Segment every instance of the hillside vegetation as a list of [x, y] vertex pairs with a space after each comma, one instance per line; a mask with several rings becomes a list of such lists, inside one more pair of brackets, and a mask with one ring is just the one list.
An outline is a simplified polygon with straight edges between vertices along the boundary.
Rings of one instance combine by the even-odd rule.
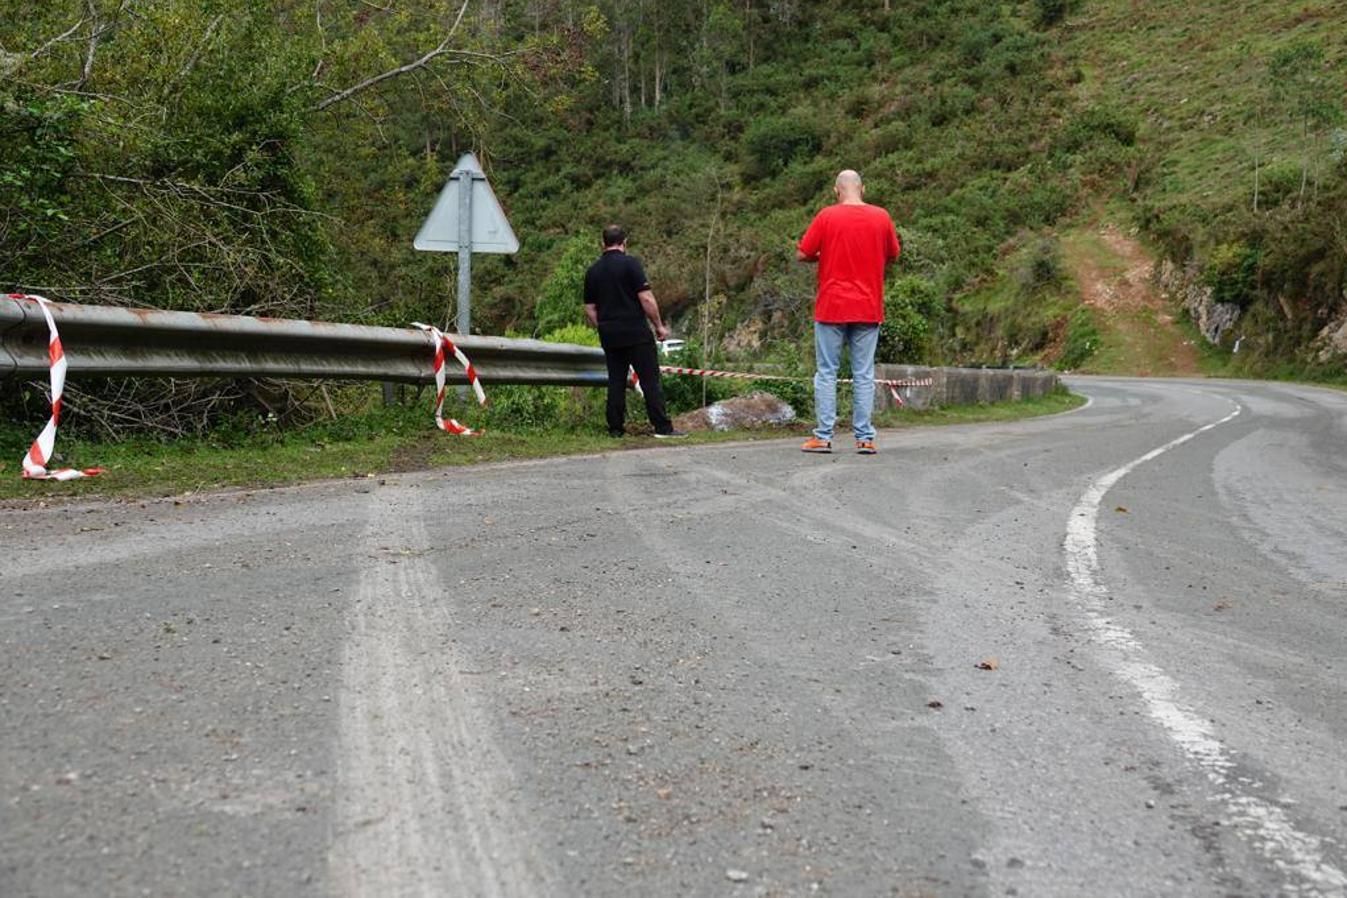
[[[1236, 308], [1239, 317], [1203, 359], [1223, 370], [1239, 338], [1238, 371], [1341, 376], [1343, 362], [1326, 340], [1342, 317], [1347, 217], [1343, 87], [1347, 64], [1347, 6], [1327, 0], [1197, 2], [1113, 0], [848, 0], [825, 4], [786, 0], [487, 0], [336, 4], [320, 0], [259, 4], [244, 0], [68, 0], [38, 5], [2, 0], [0, 29], [0, 285], [72, 300], [392, 323], [446, 318], [452, 305], [452, 258], [413, 252], [410, 241], [461, 151], [478, 151], [523, 243], [516, 257], [482, 257], [475, 267], [475, 329], [543, 335], [579, 322], [577, 283], [604, 222], [624, 222], [668, 312], [697, 354], [807, 366], [812, 271], [793, 262], [791, 243], [824, 202], [837, 169], [859, 168], [873, 200], [893, 210], [907, 251], [891, 282], [882, 357], [893, 361], [1043, 362], [1069, 368], [1161, 371], [1205, 339], [1179, 309], [1179, 293]], [[1170, 295], [1139, 296], [1121, 318], [1109, 303], [1081, 302], [1116, 265], [1140, 252], [1170, 274]], [[259, 398], [249, 386], [198, 394], [182, 426]], [[1098, 234], [1122, 234], [1113, 262], [1098, 257]], [[1143, 345], [1148, 314], [1163, 345]]]
[[1347, 314], [1347, 163], [1347, 6], [1334, 2], [1183, 4], [1170, 1], [1144, 4], [1100, 3], [1083, 11], [1071, 43], [1073, 52], [1092, 61], [1083, 98], [1129, 103], [1141, 118], [1150, 164], [1142, 171], [1131, 198], [1136, 220], [1153, 241], [1158, 255], [1192, 267], [1217, 300], [1240, 307], [1243, 317], [1221, 340], [1223, 351], [1242, 338], [1244, 349], [1230, 369], [1235, 373], [1288, 373], [1341, 379], [1347, 340], [1338, 343], [1336, 353], [1321, 336], [1344, 328]]

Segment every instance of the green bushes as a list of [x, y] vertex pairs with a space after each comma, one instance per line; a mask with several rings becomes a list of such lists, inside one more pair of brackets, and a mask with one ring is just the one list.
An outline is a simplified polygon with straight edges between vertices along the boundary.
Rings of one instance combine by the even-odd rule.
[[921, 277], [905, 276], [895, 279], [886, 292], [885, 321], [881, 326], [876, 358], [881, 363], [916, 363], [926, 360], [933, 320], [938, 320], [943, 311], [942, 297], [933, 283]]
[[[1287, 333], [1291, 347], [1306, 345], [1332, 319], [1341, 312], [1347, 291], [1347, 253], [1343, 252], [1344, 223], [1347, 219], [1347, 168], [1340, 166], [1309, 196], [1304, 206], [1289, 205], [1271, 211], [1244, 224], [1242, 240], [1235, 246], [1244, 246], [1244, 253], [1231, 253], [1223, 268], [1235, 289], [1230, 293], [1283, 298], [1271, 306], [1273, 314], [1268, 317], [1269, 327]], [[1257, 266], [1252, 287], [1248, 271], [1253, 246], [1257, 247]], [[1249, 313], [1262, 303], [1253, 303]]]
[[1100, 345], [1100, 335], [1094, 324], [1092, 314], [1087, 307], [1081, 306], [1072, 313], [1068, 320], [1065, 340], [1062, 353], [1055, 365], [1058, 370], [1074, 370], [1079, 368], [1095, 354]]
[[[574, 409], [568, 409], [567, 394], [563, 388], [516, 385], [498, 385], [491, 388], [487, 410], [487, 427], [493, 429], [521, 430], [556, 429], [576, 423], [573, 413]], [[475, 420], [473, 410], [469, 408], [463, 412], [466, 424]]]
[[[1015, 239], [1016, 248], [1007, 252], [1002, 263], [1004, 274], [958, 297], [959, 314], [956, 326], [958, 354], [962, 364], [1034, 364], [1061, 350], [1061, 343], [1067, 342], [1071, 311], [1079, 301], [1071, 289], [1059, 239], [1052, 235], [1037, 235], [1025, 232]], [[1074, 344], [1068, 361], [1073, 368], [1090, 355], [1098, 344], [1098, 335], [1087, 330], [1088, 316], [1075, 321]]]
[[542, 338], [543, 342], [571, 344], [598, 347], [600, 343], [598, 331], [587, 323], [582, 324], [570, 324], [547, 333]]
[[1034, 20], [1036, 25], [1041, 28], [1047, 28], [1057, 24], [1064, 20], [1073, 9], [1075, 5], [1074, 0], [1034, 0]]
[[1027, 296], [1046, 289], [1054, 288], [1060, 285], [1063, 278], [1063, 273], [1059, 241], [1055, 238], [1046, 236], [1034, 240], [1015, 266], [1014, 271], [1015, 281], [1022, 292]]
[[586, 270], [598, 255], [594, 238], [575, 236], [563, 243], [555, 267], [543, 282], [535, 309], [536, 326], [535, 333], [546, 334], [572, 325], [583, 325], [586, 321], [583, 306], [583, 289]]
[[746, 172], [750, 177], [761, 179], [777, 175], [793, 162], [812, 157], [819, 152], [822, 142], [817, 127], [798, 118], [783, 116], [767, 116], [756, 119], [748, 128], [743, 136], [743, 147], [746, 164]]
[[1256, 297], [1259, 260], [1259, 250], [1239, 242], [1232, 242], [1216, 246], [1210, 251], [1202, 271], [1202, 282], [1212, 290], [1212, 300], [1221, 303], [1230, 303], [1245, 308]]
[[1273, 163], [1260, 172], [1259, 199], [1261, 208], [1268, 209], [1281, 205], [1298, 196], [1301, 187], [1302, 175], [1300, 163], [1287, 160]]
[[963, 78], [973, 83], [981, 83], [1005, 76], [1014, 77], [1033, 69], [1039, 61], [1043, 41], [1041, 37], [1025, 30], [1023, 26], [1010, 19], [992, 16], [980, 23], [975, 21], [960, 29], [958, 45]]
[[1077, 153], [1090, 148], [1101, 142], [1111, 142], [1128, 147], [1135, 145], [1138, 135], [1138, 123], [1134, 116], [1128, 112], [1108, 105], [1094, 105], [1086, 108], [1077, 114], [1063, 129], [1058, 142], [1059, 148], [1066, 153]]

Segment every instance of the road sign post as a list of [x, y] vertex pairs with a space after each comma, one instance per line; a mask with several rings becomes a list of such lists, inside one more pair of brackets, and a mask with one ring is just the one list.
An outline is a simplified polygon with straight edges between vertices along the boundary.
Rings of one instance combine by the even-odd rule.
[[456, 174], [458, 186], [459, 210], [457, 312], [457, 329], [460, 334], [470, 334], [471, 257], [472, 253], [472, 189], [473, 173], [465, 168], [460, 167]]
[[462, 334], [470, 334], [472, 253], [512, 254], [518, 251], [519, 244], [475, 154], [467, 153], [462, 156], [414, 240], [414, 248], [422, 251], [458, 252], [457, 300], [457, 331]]

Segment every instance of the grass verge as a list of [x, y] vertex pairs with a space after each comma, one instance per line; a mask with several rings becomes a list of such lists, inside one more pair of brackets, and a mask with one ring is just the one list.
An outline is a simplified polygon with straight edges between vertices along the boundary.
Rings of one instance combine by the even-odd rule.
[[876, 416], [875, 424], [884, 429], [962, 424], [1007, 422], [1071, 411], [1085, 404], [1086, 398], [1063, 387], [1046, 396], [1014, 402], [968, 405], [919, 411], [889, 411]]
[[[456, 438], [434, 431], [423, 409], [380, 409], [289, 432], [256, 435], [239, 444], [223, 445], [208, 438], [173, 441], [131, 440], [113, 443], [74, 440], [60, 447], [57, 466], [98, 464], [107, 470], [102, 477], [63, 483], [21, 480], [21, 452], [13, 436], [0, 441], [8, 456], [0, 464], [0, 500], [42, 500], [74, 498], [157, 497], [228, 488], [265, 488], [325, 479], [360, 478], [402, 471], [645, 448], [669, 444], [644, 435], [615, 440], [598, 431], [562, 431], [541, 429], [497, 430], [477, 438]], [[1062, 412], [1083, 404], [1084, 399], [1064, 390], [1041, 399], [923, 411], [888, 412], [876, 418], [877, 426], [887, 428], [1008, 421]], [[805, 433], [804, 428], [696, 433], [676, 445], [693, 445], [743, 440], [780, 438]]]

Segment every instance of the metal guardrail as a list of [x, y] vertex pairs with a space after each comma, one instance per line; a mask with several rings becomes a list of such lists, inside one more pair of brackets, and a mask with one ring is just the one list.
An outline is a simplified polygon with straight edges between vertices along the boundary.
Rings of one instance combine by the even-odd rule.
[[[279, 319], [54, 303], [49, 305], [61, 336], [70, 376], [145, 376], [195, 378], [261, 377], [396, 381], [410, 383], [433, 383], [431, 340], [419, 330]], [[484, 383], [601, 386], [607, 382], [603, 353], [597, 348], [520, 339], [458, 335], [452, 337], [469, 357]], [[36, 302], [0, 297], [0, 377], [44, 377], [49, 369], [47, 327]], [[451, 364], [448, 375], [451, 383], [466, 383], [462, 370]]]

